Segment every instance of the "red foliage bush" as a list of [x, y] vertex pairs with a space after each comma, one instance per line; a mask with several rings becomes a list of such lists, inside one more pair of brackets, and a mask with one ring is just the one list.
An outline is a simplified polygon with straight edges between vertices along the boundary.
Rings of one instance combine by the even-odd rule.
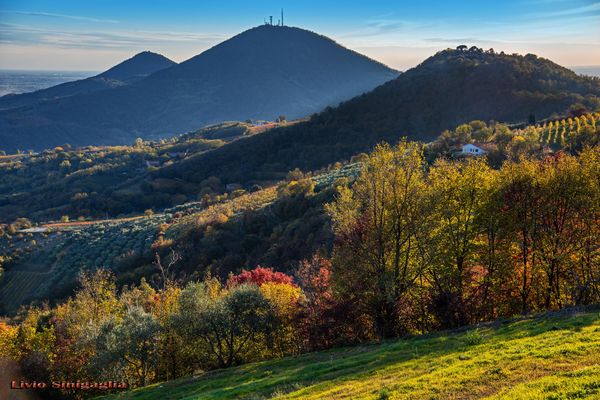
[[293, 285], [291, 286], [296, 286], [293, 282], [293, 278], [290, 276], [280, 272], [276, 272], [271, 268], [265, 268], [258, 266], [252, 270], [242, 270], [242, 272], [237, 275], [230, 276], [227, 282], [227, 287], [237, 286], [243, 284], [253, 284], [259, 286], [265, 283], [269, 282]]

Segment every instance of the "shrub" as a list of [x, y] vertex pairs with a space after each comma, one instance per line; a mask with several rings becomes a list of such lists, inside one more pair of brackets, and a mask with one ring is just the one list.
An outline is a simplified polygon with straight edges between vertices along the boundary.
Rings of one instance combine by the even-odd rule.
[[468, 332], [467, 333], [464, 340], [466, 345], [471, 346], [477, 345], [482, 343], [484, 338], [482, 334], [479, 329], [475, 329]]
[[265, 268], [258, 266], [256, 268], [250, 271], [244, 270], [239, 274], [230, 276], [227, 282], [227, 286], [230, 287], [237, 286], [243, 284], [252, 284], [260, 286], [268, 282], [292, 285], [295, 286], [292, 277], [280, 272], [274, 272], [272, 268]]
[[378, 393], [378, 400], [389, 400], [391, 397], [390, 391], [386, 388], [382, 388]]

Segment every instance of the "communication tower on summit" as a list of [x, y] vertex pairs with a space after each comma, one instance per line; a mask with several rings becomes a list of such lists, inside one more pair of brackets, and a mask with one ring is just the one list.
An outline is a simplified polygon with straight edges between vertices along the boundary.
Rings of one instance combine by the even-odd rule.
[[[276, 26], [284, 26], [284, 16], [283, 7], [281, 10], [281, 17], [278, 21]], [[266, 18], [264, 19], [264, 23], [265, 25], [274, 26], [273, 21], [273, 16], [269, 16], [269, 18], [268, 22]]]

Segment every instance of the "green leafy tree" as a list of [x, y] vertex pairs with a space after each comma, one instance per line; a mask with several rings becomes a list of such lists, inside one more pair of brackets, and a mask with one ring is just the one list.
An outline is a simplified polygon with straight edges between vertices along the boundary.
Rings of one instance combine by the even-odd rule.
[[160, 331], [160, 325], [152, 315], [146, 312], [140, 307], [132, 307], [126, 313], [121, 323], [111, 318], [104, 323], [96, 340], [96, 355], [92, 365], [103, 371], [122, 371], [127, 375], [131, 375], [137, 384], [145, 386], [152, 373], [152, 368], [156, 363], [158, 343], [157, 339]]
[[198, 339], [208, 350], [217, 366], [224, 368], [232, 365], [242, 357], [261, 336], [273, 331], [276, 325], [276, 316], [274, 307], [261, 293], [257, 287], [243, 285], [227, 290], [223, 295], [215, 295], [205, 283], [191, 283], [182, 292], [180, 298], [180, 309], [178, 314], [174, 316], [174, 323], [185, 336], [192, 340]]
[[484, 231], [477, 217], [487, 201], [494, 173], [483, 159], [468, 159], [460, 162], [448, 162], [440, 159], [431, 169], [429, 175], [429, 184], [432, 218], [437, 224], [431, 232], [431, 239], [435, 247], [435, 258], [428, 272], [436, 293], [434, 305], [440, 325], [447, 327], [462, 325], [469, 322], [468, 304], [465, 290], [470, 282], [471, 270], [480, 241], [480, 236]]

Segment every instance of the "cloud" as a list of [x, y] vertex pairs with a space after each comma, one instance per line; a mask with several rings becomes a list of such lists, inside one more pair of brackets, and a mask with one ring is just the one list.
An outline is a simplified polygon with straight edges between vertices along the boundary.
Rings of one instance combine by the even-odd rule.
[[118, 48], [127, 49], [141, 47], [145, 48], [175, 43], [194, 43], [211, 44], [226, 39], [227, 35], [196, 33], [198, 32], [133, 31], [76, 31], [60, 30], [15, 24], [0, 23], [0, 43], [23, 45], [44, 45], [63, 48], [95, 49]]
[[600, 14], [600, 2], [593, 2], [591, 4], [574, 8], [568, 7], [561, 10], [539, 13], [538, 12], [537, 17], [546, 18], [554, 17], [558, 18], [562, 17], [585, 16], [596, 15]]
[[339, 35], [340, 38], [364, 38], [384, 35], [406, 29], [411, 23], [408, 21], [394, 17], [395, 13], [389, 11], [388, 13], [372, 16], [362, 23], [359, 29], [347, 34]]
[[369, 21], [367, 24], [368, 27], [373, 29], [374, 33], [385, 33], [392, 32], [400, 30], [405, 27], [406, 24], [402, 21], [398, 20], [385, 20], [381, 20]]
[[116, 24], [120, 21], [109, 19], [101, 19], [90, 17], [85, 16], [69, 15], [53, 13], [42, 12], [32, 11], [16, 11], [0, 10], [0, 13], [8, 13], [22, 15], [40, 17], [56, 18], [74, 20], [91, 22], [100, 23], [105, 23]]
[[[482, 45], [491, 45], [498, 46], [509, 45], [517, 43], [523, 43], [523, 41], [507, 40], [498, 40], [482, 38], [472, 37], [452, 37], [448, 38], [436, 37], [432, 37], [430, 38], [424, 38], [423, 41], [427, 43], [436, 44], [447, 44], [460, 45], [462, 44], [484, 46]], [[532, 41], [527, 41], [530, 43]]]
[[488, 40], [479, 39], [471, 37], [467, 38], [446, 38], [436, 37], [434, 38], [425, 38], [424, 40], [425, 42], [438, 43], [464, 43], [485, 42], [483, 41], [488, 42]]

